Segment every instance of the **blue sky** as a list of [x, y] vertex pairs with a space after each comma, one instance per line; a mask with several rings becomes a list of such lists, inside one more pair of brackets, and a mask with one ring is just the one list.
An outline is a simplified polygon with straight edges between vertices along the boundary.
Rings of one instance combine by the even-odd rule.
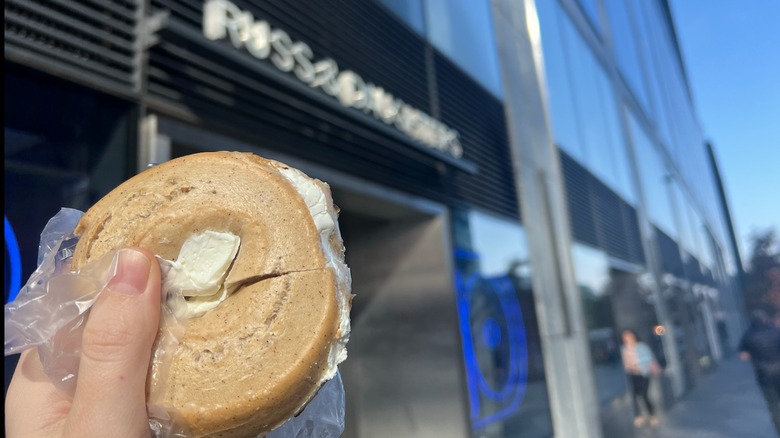
[[713, 144], [718, 158], [740, 244], [743, 261], [747, 261], [751, 246], [749, 237], [754, 231], [774, 227], [780, 234], [780, 0], [727, 1], [669, 0], [699, 119], [705, 135]]

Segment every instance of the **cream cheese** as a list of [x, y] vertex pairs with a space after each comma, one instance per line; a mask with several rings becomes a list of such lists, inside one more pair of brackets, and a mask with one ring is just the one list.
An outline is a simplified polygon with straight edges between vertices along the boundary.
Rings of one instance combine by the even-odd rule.
[[181, 319], [198, 316], [215, 307], [230, 295], [223, 284], [227, 273], [237, 254], [240, 244], [240, 238], [230, 233], [208, 231], [189, 237], [184, 243], [175, 261], [161, 259], [161, 268], [163, 275], [163, 291], [170, 298], [168, 302], [177, 317]]
[[[168, 294], [168, 304], [179, 320], [199, 316], [217, 306], [229, 296], [229, 292], [224, 285], [224, 279], [237, 253], [240, 242], [239, 237], [231, 234], [207, 231], [186, 240], [175, 262], [161, 259], [160, 263], [163, 274], [163, 292]], [[337, 374], [337, 365], [347, 358], [346, 346], [350, 332], [349, 303], [351, 280], [349, 269], [344, 262], [341, 248], [334, 248], [334, 242], [342, 243], [335, 210], [329, 207], [329, 198], [315, 181], [296, 169], [279, 166], [275, 166], [280, 173], [297, 191], [307, 206], [320, 236], [320, 242], [327, 262], [326, 267], [333, 269], [336, 274], [338, 285], [337, 297], [339, 308], [339, 338], [331, 349], [328, 360], [328, 368], [324, 375], [323, 381], [328, 380]]]
[[328, 360], [328, 368], [323, 380], [328, 380], [336, 374], [338, 364], [344, 361], [347, 357], [346, 345], [349, 338], [350, 328], [349, 307], [347, 302], [351, 288], [351, 276], [342, 254], [335, 251], [331, 240], [333, 236], [337, 237], [336, 241], [340, 244], [341, 240], [340, 232], [337, 225], [337, 217], [334, 209], [329, 209], [329, 201], [322, 189], [315, 181], [296, 169], [280, 166], [276, 166], [279, 171], [299, 193], [309, 209], [320, 236], [321, 243], [327, 262], [327, 266], [335, 271], [338, 283], [338, 300], [340, 317], [339, 332], [339, 338], [332, 348]]

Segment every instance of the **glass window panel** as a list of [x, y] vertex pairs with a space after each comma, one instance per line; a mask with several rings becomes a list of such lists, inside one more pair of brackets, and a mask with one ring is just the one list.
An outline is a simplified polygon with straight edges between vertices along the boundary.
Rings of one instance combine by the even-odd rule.
[[619, 337], [609, 292], [610, 275], [608, 257], [604, 252], [579, 244], [573, 244], [572, 255], [577, 283], [583, 302], [583, 308], [588, 334], [591, 360], [593, 364], [595, 384], [600, 404], [605, 404], [611, 400], [626, 393], [627, 388], [625, 374], [621, 360]]
[[6, 278], [6, 299], [18, 292], [19, 288], [36, 269], [41, 232], [49, 220], [63, 207], [84, 210], [123, 181], [126, 176], [129, 139], [136, 126], [131, 117], [132, 107], [130, 103], [107, 96], [90, 89], [32, 74], [25, 69], [7, 65], [4, 75], [5, 104], [4, 127], [4, 214], [9, 235], [14, 234], [15, 246], [10, 238], [6, 243], [6, 260], [15, 275]]
[[632, 23], [627, 8], [628, 4], [623, 0], [605, 0], [612, 38], [614, 44], [618, 66], [637, 99], [646, 111], [648, 106], [643, 73], [636, 42], [632, 27]]
[[620, 351], [620, 331], [627, 328], [635, 330], [654, 350], [659, 359], [664, 358], [659, 339], [651, 334], [656, 322], [646, 289], [640, 286], [639, 273], [625, 271], [614, 267], [605, 252], [585, 245], [575, 243], [572, 247], [572, 256], [576, 280], [582, 297], [584, 314], [589, 337], [590, 354], [593, 365], [597, 394], [601, 405], [606, 405], [615, 399], [624, 395], [627, 390], [625, 374]]
[[601, 117], [601, 111], [598, 90], [594, 87], [596, 62], [592, 52], [580, 36], [577, 30], [572, 26], [565, 33], [565, 39], [567, 46], [569, 58], [569, 71], [572, 77], [573, 90], [578, 118], [582, 145], [586, 165], [595, 171], [592, 165], [598, 155], [597, 149], [605, 140], [603, 134], [603, 124], [601, 120], [593, 120]]
[[598, 87], [602, 110], [602, 119], [604, 123], [604, 134], [606, 143], [603, 147], [604, 158], [609, 160], [609, 166], [604, 169], [610, 172], [605, 181], [629, 203], [635, 203], [634, 185], [631, 179], [631, 174], [624, 137], [621, 132], [617, 101], [611, 84], [606, 74], [601, 67], [597, 66], [597, 79], [596, 83]]
[[585, 14], [591, 24], [598, 34], [601, 35], [602, 29], [599, 13], [598, 6], [598, 0], [578, 0], [578, 2]]
[[678, 229], [679, 235], [678, 244], [682, 246], [686, 251], [691, 252], [695, 246], [688, 222], [687, 198], [683, 192], [679, 182], [676, 180], [672, 180], [671, 184], [672, 190], [673, 204], [678, 215], [681, 226]]
[[634, 116], [629, 116], [632, 138], [639, 168], [642, 187], [646, 202], [646, 208], [648, 216], [653, 223], [673, 238], [677, 238], [678, 234], [673, 212], [669, 196], [669, 190], [667, 186], [670, 180], [665, 164], [655, 146]]
[[422, 0], [380, 0], [378, 1], [386, 7], [407, 24], [421, 35], [425, 35], [425, 21]]
[[428, 40], [441, 51], [495, 95], [501, 97], [502, 91], [495, 37], [493, 29], [491, 8], [489, 0], [426, 0], [425, 5], [425, 15], [427, 22]]
[[585, 157], [581, 145], [577, 123], [576, 109], [572, 89], [572, 79], [570, 75], [564, 38], [565, 33], [574, 32], [571, 22], [565, 17], [557, 2], [540, 2], [538, 11], [539, 15], [545, 65], [549, 109], [554, 138], [557, 145], [577, 161], [584, 163]]
[[517, 436], [544, 437], [553, 435], [545, 380], [541, 344], [536, 317], [525, 231], [519, 223], [476, 212], [457, 209], [452, 213], [455, 254], [457, 303], [469, 395], [469, 406], [471, 423], [475, 436]]
[[585, 166], [629, 202], [635, 202], [625, 146], [621, 132], [617, 103], [611, 83], [605, 71], [566, 14], [553, 2], [544, 2], [540, 12], [543, 42], [546, 55], [546, 72], [549, 83], [551, 114], [554, 135], [560, 147]]
[[689, 197], [685, 194], [685, 202], [684, 207], [686, 211], [686, 217], [687, 223], [683, 225], [688, 228], [691, 236], [691, 245], [688, 249], [691, 254], [692, 255], [698, 258], [700, 257], [701, 248], [700, 235], [697, 229], [697, 219], [694, 207]]
[[672, 128], [670, 124], [671, 112], [669, 98], [666, 92], [667, 86], [667, 78], [665, 60], [663, 53], [663, 36], [659, 33], [662, 32], [661, 24], [657, 9], [653, 7], [654, 2], [639, 1], [639, 6], [641, 6], [643, 13], [637, 13], [638, 18], [647, 22], [648, 24], [646, 28], [653, 60], [652, 64], [652, 69], [648, 70], [650, 77], [650, 82], [657, 113], [654, 119], [656, 121], [662, 141], [666, 146], [670, 145], [672, 136]]
[[657, 87], [657, 81], [654, 77], [653, 72], [655, 68], [653, 56], [653, 37], [649, 28], [649, 17], [647, 17], [644, 8], [644, 4], [649, 2], [642, 0], [631, 0], [626, 6], [635, 24], [635, 34], [637, 39], [639, 51], [638, 55], [645, 72], [646, 72], [647, 85], [650, 89], [646, 97], [648, 106], [647, 111], [649, 118], [653, 120], [657, 119], [658, 104], [656, 101], [659, 95], [655, 87]]
[[692, 226], [692, 208], [688, 196], [685, 194], [684, 189], [680, 188], [679, 194], [681, 201], [679, 211], [680, 209], [681, 221], [681, 227], [684, 231], [684, 241], [683, 239], [684, 249], [690, 254], [695, 254], [697, 251], [697, 242], [694, 229]]
[[708, 267], [712, 267], [712, 260], [709, 248], [709, 239], [707, 235], [707, 231], [704, 220], [696, 207], [691, 206], [691, 226], [694, 232], [694, 238], [696, 245], [696, 251], [693, 253], [702, 264]]
[[584, 123], [590, 125], [596, 133], [590, 137], [588, 147], [591, 152], [589, 166], [601, 180], [614, 189], [618, 186], [616, 170], [614, 135], [609, 129], [610, 125], [609, 117], [616, 117], [616, 112], [611, 109], [615, 106], [611, 93], [611, 88], [605, 72], [595, 58], [591, 55], [591, 70], [592, 78], [590, 87], [593, 91], [593, 97], [598, 109], [596, 113], [582, 114]]

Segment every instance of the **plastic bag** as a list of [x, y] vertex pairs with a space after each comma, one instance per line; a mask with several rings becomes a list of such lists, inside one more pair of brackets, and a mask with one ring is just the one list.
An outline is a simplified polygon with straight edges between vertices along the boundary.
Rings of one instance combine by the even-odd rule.
[[[116, 250], [74, 272], [70, 271], [70, 261], [78, 239], [72, 232], [83, 213], [77, 210], [64, 208], [50, 220], [41, 234], [37, 268], [14, 301], [5, 305], [5, 356], [37, 347], [45, 371], [56, 387], [72, 398], [75, 391], [81, 347], [81, 335], [91, 307], [101, 292], [115, 274], [118, 259]], [[328, 438], [340, 436], [344, 428], [344, 391], [339, 373], [323, 385], [302, 412], [288, 420], [284, 425], [266, 435], [269, 438]], [[173, 353], [185, 326], [177, 321], [168, 303], [184, 297], [167, 296], [168, 291], [163, 290], [160, 328], [150, 368], [150, 379], [165, 379], [167, 356]], [[185, 438], [190, 435], [175, 422], [176, 414], [169, 408], [155, 403], [156, 396], [152, 392], [149, 396], [148, 409], [151, 429], [157, 438]]]

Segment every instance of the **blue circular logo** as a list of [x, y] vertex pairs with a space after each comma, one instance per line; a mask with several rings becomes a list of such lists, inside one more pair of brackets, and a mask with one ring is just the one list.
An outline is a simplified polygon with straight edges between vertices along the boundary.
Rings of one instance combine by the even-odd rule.
[[12, 227], [8, 219], [4, 215], [4, 230], [5, 252], [6, 257], [5, 266], [5, 288], [6, 302], [10, 302], [14, 300], [18, 293], [21, 287], [21, 259], [18, 242]]
[[477, 272], [468, 276], [456, 275], [458, 310], [467, 376], [472, 424], [477, 429], [515, 414], [524, 398], [528, 374], [528, 358], [526, 334], [519, 300], [511, 278], [505, 275], [486, 278]]

